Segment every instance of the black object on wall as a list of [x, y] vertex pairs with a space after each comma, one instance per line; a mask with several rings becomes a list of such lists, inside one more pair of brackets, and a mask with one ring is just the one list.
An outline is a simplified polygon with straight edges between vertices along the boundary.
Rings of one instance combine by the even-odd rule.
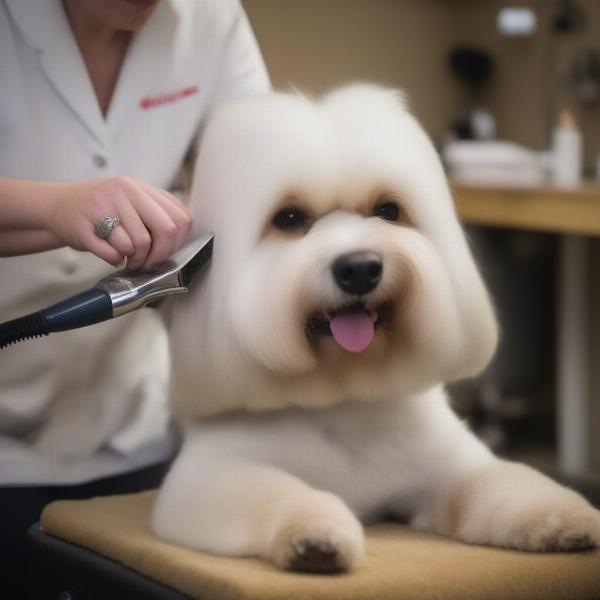
[[493, 59], [487, 52], [471, 46], [458, 46], [449, 53], [449, 65], [452, 72], [463, 85], [466, 91], [464, 104], [461, 115], [455, 121], [452, 126], [454, 134], [458, 139], [474, 139], [474, 134], [471, 122], [471, 114], [474, 108], [476, 95], [479, 89], [491, 78], [493, 71]]

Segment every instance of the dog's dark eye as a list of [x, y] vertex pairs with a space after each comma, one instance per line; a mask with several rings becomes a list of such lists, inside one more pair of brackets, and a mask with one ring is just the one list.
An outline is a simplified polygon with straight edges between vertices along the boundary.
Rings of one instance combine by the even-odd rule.
[[287, 207], [277, 212], [274, 216], [272, 220], [273, 225], [279, 229], [287, 231], [291, 231], [303, 228], [307, 223], [307, 218], [304, 212], [299, 209], [291, 207]]
[[397, 221], [399, 217], [400, 211], [398, 205], [392, 202], [383, 202], [375, 206], [373, 210], [373, 215], [380, 217], [386, 220], [393, 221]]

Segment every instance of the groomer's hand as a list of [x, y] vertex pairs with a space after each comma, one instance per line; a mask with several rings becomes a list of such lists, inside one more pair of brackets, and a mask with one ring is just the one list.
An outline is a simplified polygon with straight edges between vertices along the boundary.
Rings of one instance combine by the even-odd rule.
[[[113, 265], [120, 265], [127, 256], [127, 266], [133, 268], [152, 265], [167, 258], [181, 247], [189, 232], [192, 221], [190, 212], [176, 197], [165, 191], [147, 184], [136, 178], [119, 176], [105, 179], [62, 184], [56, 187], [48, 211], [48, 230], [64, 243], [76, 249], [89, 251]], [[118, 224], [105, 240], [97, 235], [96, 226], [107, 216], [118, 218]]]

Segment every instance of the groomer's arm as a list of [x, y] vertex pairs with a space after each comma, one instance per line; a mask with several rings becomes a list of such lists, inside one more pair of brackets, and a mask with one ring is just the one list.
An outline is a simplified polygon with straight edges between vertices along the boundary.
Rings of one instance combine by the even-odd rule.
[[229, 0], [223, 3], [223, 13], [228, 15], [225, 20], [223, 36], [224, 43], [218, 61], [217, 78], [210, 101], [215, 105], [229, 99], [269, 92], [271, 88], [269, 76], [262, 58], [260, 50], [240, 0]]
[[[84, 251], [89, 251], [115, 266], [126, 256], [131, 267], [154, 264], [164, 259], [181, 247], [191, 228], [191, 217], [186, 207], [176, 198], [167, 192], [132, 177], [114, 177], [105, 179], [70, 183], [30, 181], [0, 178], [0, 256], [31, 253], [67, 246]], [[119, 224], [105, 241], [96, 235], [94, 226], [107, 216], [117, 217]]]
[[29, 254], [50, 250], [64, 246], [62, 242], [52, 234], [46, 231], [33, 229], [22, 229], [5, 231], [0, 228], [0, 257], [5, 256], [11, 256]]

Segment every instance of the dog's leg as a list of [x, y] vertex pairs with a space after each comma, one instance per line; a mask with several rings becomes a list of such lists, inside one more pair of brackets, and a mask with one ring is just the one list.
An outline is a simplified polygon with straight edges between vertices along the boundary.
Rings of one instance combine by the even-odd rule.
[[278, 468], [237, 457], [201, 451], [193, 444], [187, 444], [168, 475], [158, 496], [153, 517], [153, 530], [167, 540], [215, 554], [262, 557], [271, 561], [281, 568], [303, 571], [328, 573], [349, 570], [363, 555], [363, 532], [360, 523], [343, 501], [333, 494], [312, 488], [298, 478]]
[[[404, 455], [398, 457], [399, 464], [412, 473], [413, 500], [410, 509], [412, 516], [410, 524], [417, 528], [456, 538], [469, 543], [499, 546], [531, 551], [573, 550], [600, 545], [600, 513], [577, 493], [562, 486], [530, 467], [498, 459], [467, 428], [450, 408], [443, 389], [434, 389], [414, 402], [406, 413], [398, 412], [402, 419], [397, 419], [405, 445]], [[390, 445], [381, 431], [382, 443]]]
[[492, 458], [489, 463], [470, 470], [464, 470], [456, 463], [448, 466], [449, 477], [443, 480], [423, 507], [415, 516], [414, 526], [447, 535], [471, 543], [506, 547], [529, 551], [573, 551], [600, 545], [600, 513], [577, 493], [560, 485], [537, 471], [525, 465]]

